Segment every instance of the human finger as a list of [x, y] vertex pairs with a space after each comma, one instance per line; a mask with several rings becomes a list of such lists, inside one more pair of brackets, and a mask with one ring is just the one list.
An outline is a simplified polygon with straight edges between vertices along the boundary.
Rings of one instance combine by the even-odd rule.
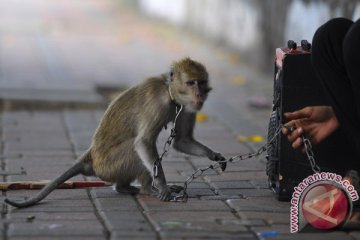
[[306, 107], [297, 111], [292, 112], [288, 112], [284, 113], [284, 116], [289, 120], [293, 120], [297, 119], [306, 118], [310, 117], [312, 112], [312, 108], [310, 107]]
[[294, 142], [297, 138], [300, 138], [303, 132], [303, 130], [301, 127], [294, 130], [294, 131], [287, 135], [287, 137], [290, 142]]
[[303, 144], [303, 141], [301, 137], [297, 138], [292, 144], [292, 146], [295, 150], [296, 149], [300, 148]]
[[287, 127], [283, 127], [281, 130], [284, 135], [287, 135], [288, 133], [289, 132]]
[[285, 135], [290, 134], [296, 129], [297, 123], [296, 125], [296, 120], [292, 120], [292, 121], [287, 122], [282, 129], [282, 133]]

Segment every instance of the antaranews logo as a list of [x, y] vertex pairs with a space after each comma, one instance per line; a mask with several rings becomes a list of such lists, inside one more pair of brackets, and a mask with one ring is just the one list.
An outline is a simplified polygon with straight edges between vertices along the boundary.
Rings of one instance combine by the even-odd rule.
[[290, 232], [294, 233], [299, 231], [309, 224], [316, 229], [323, 229], [323, 230], [335, 228], [345, 223], [352, 213], [352, 202], [359, 199], [358, 193], [348, 180], [343, 180], [341, 176], [337, 174], [329, 172], [323, 172], [319, 173], [316, 173], [307, 177], [295, 187], [292, 195], [290, 211]]

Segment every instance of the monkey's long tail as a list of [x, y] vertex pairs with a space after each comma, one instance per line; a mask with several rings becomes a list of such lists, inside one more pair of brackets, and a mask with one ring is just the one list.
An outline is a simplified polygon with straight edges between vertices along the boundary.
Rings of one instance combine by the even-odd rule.
[[76, 163], [71, 168], [44, 187], [37, 195], [27, 200], [19, 201], [11, 200], [7, 198], [6, 197], [4, 201], [9, 204], [15, 207], [20, 208], [28, 207], [34, 205], [43, 199], [55, 189], [60, 185], [70, 178], [79, 174], [83, 172], [84, 168], [84, 162], [80, 161]]

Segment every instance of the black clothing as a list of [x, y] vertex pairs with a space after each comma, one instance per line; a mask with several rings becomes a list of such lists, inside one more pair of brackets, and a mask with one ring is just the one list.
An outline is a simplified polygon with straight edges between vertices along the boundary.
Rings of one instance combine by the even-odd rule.
[[343, 18], [337, 18], [329, 21], [320, 27], [316, 32], [313, 39], [312, 56], [312, 62], [314, 69], [326, 92], [329, 100], [340, 123], [341, 129], [345, 133], [348, 138], [349, 142], [355, 150], [357, 154], [356, 158], [360, 162], [360, 19], [354, 23], [353, 21]]

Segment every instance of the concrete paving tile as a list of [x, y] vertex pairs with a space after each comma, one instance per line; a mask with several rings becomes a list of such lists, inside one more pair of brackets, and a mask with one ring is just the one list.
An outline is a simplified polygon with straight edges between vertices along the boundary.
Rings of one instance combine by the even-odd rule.
[[[205, 182], [191, 182], [188, 186], [188, 188], [195, 189], [211, 189], [211, 186]], [[168, 180], [168, 185], [174, 184], [178, 185], [183, 186], [183, 182], [169, 182]]]
[[[45, 199], [46, 200], [78, 200], [89, 199], [88, 194], [86, 189], [56, 189], [48, 195]], [[7, 191], [7, 196], [12, 197], [19, 199], [21, 199], [35, 195], [39, 190], [19, 190]]]
[[190, 183], [188, 186], [187, 192], [188, 196], [192, 198], [196, 198], [204, 196], [212, 196], [216, 195], [214, 191], [209, 188], [210, 189], [192, 188]]
[[127, 199], [132, 197], [132, 195], [127, 193], [119, 193], [115, 190], [114, 190], [112, 186], [110, 187], [94, 188], [90, 189], [90, 193], [91, 197], [95, 199], [98, 198], [119, 198], [119, 201], [123, 198]]
[[59, 156], [55, 155], [51, 156], [37, 156], [35, 157], [30, 155], [28, 156], [22, 156], [14, 158], [10, 157], [6, 158], [7, 163], [12, 165], [19, 164], [25, 164], [26, 166], [30, 166], [35, 165], [35, 166], [43, 164], [51, 164], [55, 166], [65, 164], [74, 163], [74, 158], [73, 154], [66, 156]]
[[290, 229], [289, 224], [284, 224], [282, 225], [263, 226], [252, 226], [251, 229], [253, 231], [257, 234], [264, 232], [274, 231], [280, 234], [286, 234], [290, 233]]
[[354, 240], [354, 238], [350, 235], [344, 232], [331, 232], [327, 233], [306, 233], [288, 234], [283, 233], [275, 237], [266, 238], [266, 239], [273, 240], [277, 239], [284, 240], [307, 240], [311, 239], [322, 240]]
[[286, 202], [280, 202], [271, 197], [248, 197], [250, 198], [242, 199], [231, 199], [227, 201], [226, 201], [229, 205], [229, 206], [235, 210], [240, 212], [247, 211], [271, 212], [278, 212], [289, 213], [290, 209], [290, 203]]
[[[147, 232], [152, 232], [153, 230], [152, 226], [150, 224], [145, 218], [144, 216], [138, 217], [136, 211], [124, 211], [120, 212], [116, 212], [118, 216], [116, 216], [110, 212], [100, 212], [100, 216], [104, 219], [104, 222], [106, 226], [109, 231], [120, 230], [136, 231]], [[133, 215], [134, 213], [136, 216], [135, 218]]]
[[200, 199], [203, 200], [222, 200], [224, 201], [232, 199], [243, 199], [243, 196], [239, 195], [217, 195], [213, 196], [201, 196]]
[[224, 155], [235, 155], [243, 153], [241, 152], [247, 153], [249, 152], [247, 148], [246, 148], [241, 144], [237, 142], [237, 141], [233, 139], [231, 140], [227, 139], [223, 140], [215, 138], [215, 139], [210, 140], [212, 141], [207, 140], [206, 143], [203, 140], [204, 144], [205, 144], [216, 151], [221, 153]]
[[[30, 169], [26, 170], [25, 168], [25, 170], [27, 174], [25, 175], [9, 175], [7, 179], [7, 181], [29, 181], [48, 180], [52, 180], [59, 176], [59, 175], [65, 171], [66, 170], [58, 172], [42, 171], [38, 171]], [[83, 181], [83, 178], [81, 174], [70, 179], [69, 181]], [[74, 189], [77, 190], [82, 190], [80, 189]], [[33, 190], [31, 191], [35, 191], [37, 190]], [[59, 189], [55, 190], [58, 191]], [[50, 194], [53, 195], [53, 193]], [[66, 189], [69, 190], [71, 189]]]
[[104, 230], [101, 224], [97, 221], [49, 221], [47, 222], [43, 222], [21, 223], [13, 223], [9, 224], [8, 233], [8, 237], [21, 236], [21, 237], [30, 236], [50, 237], [57, 236], [97, 236], [104, 237]]
[[244, 197], [244, 198], [253, 197], [273, 197], [274, 195], [274, 193], [269, 189], [221, 189], [217, 191], [219, 191], [219, 194], [228, 195], [240, 195]]
[[[266, 169], [265, 162], [264, 158], [260, 157], [258, 158], [252, 158], [247, 160], [235, 161], [231, 163], [228, 163], [228, 168], [227, 166], [226, 172], [230, 172], [249, 171], [263, 171]], [[238, 155], [237, 153], [236, 155], [230, 157], [234, 157]]]
[[237, 232], [233, 233], [225, 232], [219, 232], [199, 231], [168, 231], [164, 232], [160, 232], [161, 239], [236, 239], [253, 240], [257, 239], [253, 234], [249, 233], [241, 233]]
[[221, 224], [226, 225], [241, 225], [250, 227], [259, 226], [267, 226], [267, 223], [262, 219], [244, 219], [232, 220], [228, 220], [224, 219], [226, 220], [220, 220]]
[[53, 239], [60, 240], [70, 240], [68, 239], [75, 240], [105, 240], [108, 238], [105, 236], [70, 236], [72, 237], [66, 236], [12, 236], [14, 237], [9, 237], [6, 239], [13, 240], [55, 240]]
[[172, 221], [165, 221], [160, 223], [160, 224], [155, 226], [157, 230], [161, 232], [166, 231], [180, 231], [178, 230], [187, 231], [194, 231], [198, 232], [202, 231], [206, 231], [215, 233], [220, 232], [238, 233], [243, 232], [249, 232], [249, 230], [245, 225], [241, 224], [223, 224], [216, 222], [196, 222], [188, 223], [190, 222]]
[[148, 240], [154, 239], [154, 240], [158, 239], [157, 237], [157, 233], [148, 231], [141, 231], [143, 232], [137, 231], [119, 230], [115, 230], [117, 231], [112, 231], [110, 239], [112, 240], [123, 239], [134, 239], [145, 240], [150, 239]]
[[215, 210], [207, 211], [196, 211], [192, 210], [194, 211], [176, 211], [172, 212], [154, 211], [145, 211], [145, 215], [146, 214], [153, 225], [158, 224], [165, 221], [172, 221], [191, 222], [189, 223], [196, 222], [213, 222], [225, 219], [227, 219], [233, 220], [237, 219], [231, 212], [227, 211], [213, 211]]
[[[82, 208], [89, 207], [94, 207], [89, 199], [80, 200], [82, 199], [73, 200], [72, 198], [71, 200], [67, 199], [57, 199], [55, 200], [51, 199], [47, 199], [45, 204], [45, 200], [44, 202], [37, 205], [34, 205], [33, 208], [37, 207], [38, 206], [52, 208], [60, 207], [58, 208], [67, 207], [71, 208], [74, 207], [84, 207]], [[44, 206], [41, 206], [42, 205]]]
[[118, 222], [121, 221], [128, 221], [126, 220], [133, 221], [142, 221], [146, 220], [142, 210], [138, 209], [139, 210], [128, 209], [130, 210], [118, 211], [98, 211], [99, 214], [110, 221]]
[[212, 182], [210, 183], [213, 188], [223, 190], [226, 189], [253, 189], [254, 187], [249, 181], [243, 180], [245, 181], [230, 181], [216, 182]]
[[6, 148], [4, 148], [4, 154], [7, 155], [21, 154], [23, 156], [51, 156], [55, 155], [62, 156], [72, 156], [74, 155], [73, 152], [67, 149], [43, 149], [40, 151], [36, 149], [18, 150], [16, 149], [10, 150]]
[[351, 231], [349, 234], [350, 236], [357, 240], [359, 240], [360, 238], [360, 231]]
[[255, 188], [260, 189], [269, 189], [269, 183], [267, 179], [252, 179], [254, 180], [250, 180], [250, 182]]
[[145, 211], [193, 211], [191, 210], [198, 211], [209, 211], [213, 210], [220, 211], [225, 211], [230, 209], [224, 202], [220, 201], [210, 201], [194, 199], [189, 199], [186, 203], [178, 202], [162, 202], [155, 198], [151, 197], [137, 197], [138, 201]]
[[[131, 210], [135, 211], [139, 210], [139, 207], [134, 198], [130, 195], [124, 195], [126, 196], [121, 196], [117, 198], [98, 198], [94, 199], [94, 203], [99, 211], [126, 211]], [[117, 213], [120, 214], [122, 213]]]
[[[167, 180], [167, 182], [185, 182], [189, 176], [194, 172], [192, 171], [190, 172], [186, 172], [186, 174], [183, 172], [180, 173], [182, 174], [176, 173], [166, 173], [165, 171], [165, 176]], [[203, 180], [199, 179], [195, 179], [196, 182], [203, 182]]]
[[37, 144], [30, 145], [10, 144], [6, 144], [4, 150], [5, 153], [24, 152], [29, 152], [44, 151], [42, 150], [49, 151], [54, 151], [52, 150], [58, 151], [56, 150], [65, 151], [70, 151], [73, 149], [68, 144], [62, 145], [56, 145], [49, 143], [50, 144], [44, 143], [45, 144], [39, 143], [35, 143]]
[[215, 163], [207, 158], [203, 157], [198, 157], [190, 156], [189, 159], [190, 162], [194, 165], [196, 169], [199, 168], [206, 167], [212, 164], [213, 164]]
[[183, 162], [180, 163], [174, 162], [163, 161], [162, 165], [165, 173], [178, 173], [182, 171], [192, 171], [194, 170], [192, 166], [189, 163]]
[[289, 224], [290, 217], [290, 213], [280, 212], [266, 212], [254, 211], [250, 211], [244, 210], [246, 211], [242, 211], [238, 212], [241, 218], [248, 219], [256, 219], [265, 220], [266, 222], [267, 223], [272, 225], [277, 224]]
[[12, 164], [9, 164], [8, 172], [16, 172], [19, 168], [23, 167], [26, 172], [26, 175], [14, 175], [15, 178], [15, 176], [24, 178], [29, 180], [33, 179], [42, 180], [50, 180], [54, 179], [59, 176], [63, 173], [68, 169], [72, 167], [71, 163], [67, 164], [69, 165], [64, 165], [56, 167], [57, 166], [52, 166], [46, 165], [34, 166], [36, 165], [26, 167], [25, 165], [19, 164], [16, 166], [12, 167]]
[[44, 200], [38, 204], [30, 207], [28, 208], [22, 208], [20, 209], [9, 206], [11, 210], [11, 212], [18, 213], [22, 213], [47, 212], [90, 212], [94, 210], [94, 208], [90, 202], [89, 200], [55, 200], [53, 201], [49, 199], [48, 200]]
[[97, 217], [94, 212], [88, 211], [90, 212], [78, 212], [74, 211], [70, 212], [44, 212], [38, 211], [40, 212], [25, 213], [21, 211], [13, 211], [9, 214], [10, 222], [13, 221], [21, 220], [25, 221], [30, 217], [34, 217], [34, 221], [58, 221], [56, 220], [63, 221], [72, 220], [76, 221], [91, 220], [96, 221]]
[[226, 171], [220, 174], [221, 175], [207, 176], [205, 177], [208, 182], [228, 181], [239, 181], [244, 180], [263, 179], [267, 179], [267, 177], [265, 171], [254, 171], [234, 172], [226, 172]]
[[50, 137], [58, 136], [59, 138], [66, 139], [65, 129], [62, 124], [61, 122], [52, 122], [50, 118], [49, 120], [46, 116], [42, 119], [36, 120], [38, 122], [30, 121], [20, 121], [15, 124], [17, 125], [11, 125], [4, 127], [4, 136], [6, 137], [10, 137], [10, 139], [15, 136], [24, 136], [24, 137], [28, 136], [37, 135], [37, 136]]
[[30, 213], [43, 212], [54, 213], [61, 212], [59, 213], [66, 212], [87, 212], [92, 211], [95, 209], [92, 207], [84, 207], [80, 206], [76, 207], [70, 207], [68, 206], [62, 207], [48, 206], [44, 205], [46, 204], [44, 201], [44, 204], [35, 205], [31, 207], [27, 208], [18, 209], [13, 207], [11, 207], [11, 211], [17, 213], [17, 212], [26, 214]]
[[22, 158], [27, 159], [27, 158], [48, 157], [48, 158], [53, 157], [56, 159], [56, 157], [63, 157], [70, 158], [74, 158], [74, 153], [71, 151], [62, 151], [58, 150], [54, 151], [49, 151], [45, 150], [47, 151], [38, 151], [30, 152], [24, 151], [18, 152]]

